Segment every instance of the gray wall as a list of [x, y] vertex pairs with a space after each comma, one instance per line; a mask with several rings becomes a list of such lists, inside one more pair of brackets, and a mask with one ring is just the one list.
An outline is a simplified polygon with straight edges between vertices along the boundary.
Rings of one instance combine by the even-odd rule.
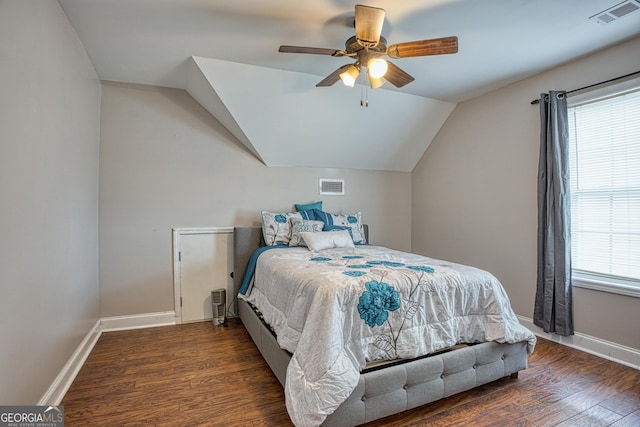
[[[102, 89], [100, 167], [100, 286], [101, 316], [113, 316], [174, 310], [172, 267], [171, 229], [175, 227], [217, 227], [260, 224], [260, 210], [291, 211], [294, 204], [322, 200], [326, 211], [348, 213], [363, 212], [363, 221], [371, 225], [371, 241], [407, 251], [411, 248], [411, 173], [334, 169], [266, 167], [250, 154], [207, 112], [183, 90], [104, 82]], [[346, 196], [318, 196], [318, 178], [345, 178]], [[310, 148], [308, 156], [315, 155]]]
[[[494, 273], [506, 288], [516, 313], [532, 319], [536, 280], [537, 186], [537, 170], [539, 143], [539, 110], [529, 102], [547, 90], [574, 89], [640, 70], [640, 37], [626, 43], [458, 105], [412, 173], [412, 200], [413, 206], [412, 247], [415, 252], [482, 267]], [[575, 288], [575, 331], [640, 350], [640, 299], [583, 289]]]
[[2, 229], [0, 247], [0, 404], [37, 404], [81, 341], [98, 320], [98, 172], [100, 83], [83, 48], [57, 1], [0, 1], [0, 222]]

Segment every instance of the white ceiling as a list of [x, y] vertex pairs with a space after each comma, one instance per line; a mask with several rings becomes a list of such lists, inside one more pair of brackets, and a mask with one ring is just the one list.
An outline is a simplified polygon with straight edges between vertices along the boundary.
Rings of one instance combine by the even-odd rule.
[[[340, 82], [329, 88], [314, 88], [315, 84], [350, 59], [326, 56], [277, 53], [281, 44], [342, 49], [346, 40], [353, 35], [354, 0], [59, 0], [85, 47], [101, 79], [186, 89], [267, 165], [338, 167], [410, 171], [454, 106], [458, 103], [639, 35], [640, 11], [603, 26], [588, 18], [617, 4], [619, 0], [414, 0], [393, 1], [365, 0], [361, 3], [386, 9], [383, 33], [389, 44], [456, 35], [460, 41], [458, 54], [400, 59], [393, 61], [417, 80], [400, 89], [386, 86], [368, 93], [370, 108], [359, 107], [361, 97], [367, 96], [362, 87], [346, 88]], [[360, 162], [336, 162], [337, 156], [318, 158], [311, 153], [323, 143]], [[369, 155], [362, 157], [363, 144], [352, 143], [364, 139]], [[394, 134], [384, 130], [392, 126], [403, 130]]]

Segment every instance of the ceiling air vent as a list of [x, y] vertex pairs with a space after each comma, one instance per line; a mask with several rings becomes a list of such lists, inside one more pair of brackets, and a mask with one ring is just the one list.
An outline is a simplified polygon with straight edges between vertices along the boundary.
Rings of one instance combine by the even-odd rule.
[[319, 195], [345, 195], [344, 188], [344, 179], [319, 179]]
[[602, 25], [605, 25], [610, 23], [640, 9], [640, 0], [628, 0], [621, 3], [615, 5], [608, 9], [598, 13], [590, 17], [589, 19]]

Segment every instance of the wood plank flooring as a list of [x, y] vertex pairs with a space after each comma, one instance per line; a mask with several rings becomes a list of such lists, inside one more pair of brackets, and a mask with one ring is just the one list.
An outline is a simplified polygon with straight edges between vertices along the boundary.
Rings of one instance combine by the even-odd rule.
[[[66, 426], [292, 426], [286, 411], [282, 388], [265, 363], [242, 325], [232, 319], [227, 327], [215, 327], [209, 322], [106, 333], [102, 335], [63, 400]], [[563, 426], [640, 426], [640, 371], [539, 338], [535, 353], [529, 358], [529, 368], [521, 372], [518, 379], [506, 378], [470, 391], [400, 414], [370, 423], [366, 427], [383, 426]]]

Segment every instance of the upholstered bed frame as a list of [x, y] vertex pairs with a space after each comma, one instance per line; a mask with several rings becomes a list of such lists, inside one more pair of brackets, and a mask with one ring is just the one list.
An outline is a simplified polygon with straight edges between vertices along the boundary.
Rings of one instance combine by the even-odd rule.
[[[487, 342], [463, 347], [446, 352], [362, 373], [357, 387], [345, 402], [324, 421], [323, 426], [355, 426], [426, 404], [508, 376], [516, 379], [518, 371], [527, 368], [527, 343], [503, 344]], [[254, 311], [245, 301], [238, 299], [236, 312], [266, 361], [279, 381], [284, 386], [287, 368], [291, 355], [280, 348], [274, 336]], [[256, 248], [264, 244], [261, 227], [235, 227], [234, 232], [234, 286], [236, 295], [241, 285], [249, 258]], [[365, 225], [365, 233], [368, 239], [368, 229]]]

